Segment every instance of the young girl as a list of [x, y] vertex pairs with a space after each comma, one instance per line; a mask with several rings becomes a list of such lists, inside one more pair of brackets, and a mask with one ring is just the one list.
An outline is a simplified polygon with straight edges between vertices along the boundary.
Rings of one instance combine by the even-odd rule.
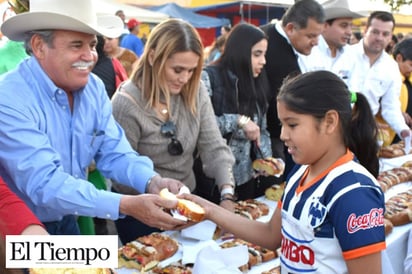
[[333, 73], [325, 71], [317, 71], [301, 75], [285, 83], [280, 90], [277, 99], [278, 114], [282, 125], [281, 137], [293, 159], [297, 164], [288, 177], [284, 193], [269, 223], [253, 221], [237, 216], [195, 196], [185, 195], [204, 207], [208, 218], [238, 237], [274, 250], [281, 246], [280, 258], [282, 273], [381, 273], [381, 252], [385, 247], [384, 222], [384, 196], [371, 172], [376, 173], [375, 157], [377, 159], [376, 126], [365, 96], [359, 93], [350, 93], [344, 83]]

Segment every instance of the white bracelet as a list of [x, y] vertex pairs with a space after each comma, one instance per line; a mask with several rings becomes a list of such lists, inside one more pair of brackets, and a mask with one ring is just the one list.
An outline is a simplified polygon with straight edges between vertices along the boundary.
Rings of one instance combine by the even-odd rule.
[[221, 197], [227, 194], [234, 195], [234, 188], [230, 187], [228, 188], [226, 188], [222, 189], [221, 193]]
[[242, 115], [239, 119], [238, 123], [238, 127], [242, 129], [243, 129], [243, 128], [250, 120], [250, 118], [246, 116]]

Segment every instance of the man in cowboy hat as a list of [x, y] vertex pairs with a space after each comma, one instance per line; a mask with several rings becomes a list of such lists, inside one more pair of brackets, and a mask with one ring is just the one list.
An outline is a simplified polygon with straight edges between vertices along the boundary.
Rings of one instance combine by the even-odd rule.
[[44, 224], [50, 234], [79, 234], [75, 216], [81, 215], [115, 220], [123, 215], [130, 215], [151, 226], [163, 229], [174, 229], [186, 224], [164, 212], [162, 208], [174, 208], [177, 202], [163, 200], [160, 196], [151, 194], [134, 195], [122, 195], [103, 190], [98, 190], [86, 180], [86, 169], [94, 159], [102, 175], [133, 187], [141, 193], [158, 193], [162, 188], [167, 187], [176, 194], [183, 185], [180, 181], [159, 176], [153, 169], [153, 164], [151, 160], [134, 152], [126, 138], [124, 132], [112, 117], [111, 106], [102, 81], [90, 73], [97, 59], [96, 46], [96, 33], [108, 37], [118, 37], [122, 30], [123, 25], [120, 19], [114, 15], [101, 17], [97, 17], [92, 4], [92, 0], [30, 0], [30, 11], [13, 16], [2, 24], [1, 31], [11, 40], [24, 41], [26, 49], [31, 56], [20, 63], [18, 68], [0, 76], [0, 174], [14, 192], [21, 197]]
[[352, 10], [347, 0], [329, 0], [322, 4], [324, 9], [326, 19], [323, 32], [319, 39], [318, 45], [312, 49], [310, 56], [302, 56], [302, 71], [304, 72], [316, 70], [328, 70], [333, 72], [339, 76], [345, 81], [348, 79], [352, 63], [350, 58], [346, 57], [348, 53], [348, 45], [352, 32], [352, 19], [363, 17], [367, 15]]

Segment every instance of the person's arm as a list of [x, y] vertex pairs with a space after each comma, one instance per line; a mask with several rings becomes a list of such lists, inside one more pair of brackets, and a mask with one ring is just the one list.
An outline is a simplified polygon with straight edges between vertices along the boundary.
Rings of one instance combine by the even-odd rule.
[[200, 89], [199, 100], [200, 131], [197, 143], [197, 147], [204, 166], [205, 175], [211, 178], [214, 178], [220, 190], [226, 183], [233, 186], [236, 184], [233, 180], [232, 167], [235, 161], [234, 157], [230, 148], [226, 143], [226, 141], [222, 136], [217, 125], [212, 105], [209, 99], [203, 84]]
[[[97, 169], [107, 178], [112, 178], [118, 182], [134, 188], [140, 193], [145, 193], [146, 184], [151, 177], [156, 174], [152, 160], [145, 156], [141, 155], [132, 148], [124, 130], [114, 118], [112, 108], [112, 104], [105, 94], [102, 94], [100, 101], [96, 103], [100, 106], [98, 119], [98, 123], [95, 127], [103, 129], [104, 134], [100, 140], [95, 139], [96, 147], [96, 151], [94, 155]], [[93, 101], [93, 98], [88, 99]]]
[[205, 219], [208, 219], [214, 222], [224, 230], [233, 233], [236, 237], [272, 250], [276, 250], [280, 246], [281, 240], [281, 209], [277, 207], [269, 222], [266, 223], [249, 219], [234, 213], [219, 206], [196, 195], [188, 194], [183, 194], [181, 197], [195, 202], [202, 206], [205, 210]]
[[264, 158], [272, 157], [272, 153], [271, 144], [270, 134], [267, 129], [267, 118], [265, 114], [264, 117], [262, 119], [262, 126], [260, 129], [260, 147]]
[[43, 225], [27, 206], [15, 193], [11, 191], [4, 181], [0, 177], [0, 231], [1, 235], [17, 235], [21, 234], [32, 235], [37, 235], [48, 234]]
[[[364, 182], [360, 179], [356, 179], [360, 187], [352, 189], [350, 185], [339, 191], [340, 197], [335, 196], [335, 201], [333, 205], [328, 205], [330, 208], [328, 213], [341, 249], [350, 274], [366, 273], [370, 274], [375, 273], [382, 273], [381, 252], [386, 248], [384, 226], [384, 221], [373, 223], [372, 219], [379, 220], [383, 220], [384, 208], [384, 198], [381, 189], [373, 183], [369, 184]], [[354, 221], [365, 217], [372, 218], [366, 220], [363, 226]], [[357, 200], [362, 202], [361, 204], [351, 202]], [[370, 217], [371, 212], [374, 212], [374, 218]]]
[[21, 232], [21, 235], [49, 235], [49, 234], [45, 229], [43, 225], [37, 224], [32, 224], [28, 226]]
[[409, 126], [407, 125], [402, 113], [400, 100], [399, 99], [400, 94], [402, 85], [402, 81], [399, 70], [398, 65], [396, 63], [393, 68], [387, 68], [384, 73], [390, 73], [389, 77], [386, 75], [387, 79], [392, 79], [388, 83], [386, 92], [385, 92], [380, 101], [381, 103], [381, 110], [382, 116], [396, 133], [402, 138], [404, 138], [409, 135], [403, 132], [409, 130]]
[[381, 252], [377, 252], [371, 254], [356, 258], [357, 259], [346, 260], [346, 264], [348, 268], [348, 273], [353, 274], [381, 274], [382, 272]]

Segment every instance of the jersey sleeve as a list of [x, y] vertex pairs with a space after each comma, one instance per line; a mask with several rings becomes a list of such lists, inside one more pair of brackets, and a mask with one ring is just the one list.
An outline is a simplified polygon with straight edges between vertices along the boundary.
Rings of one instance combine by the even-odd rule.
[[384, 199], [383, 194], [375, 189], [375, 187], [365, 185], [351, 190], [340, 196], [330, 209], [330, 217], [337, 237], [343, 252], [344, 259], [351, 259], [377, 252], [381, 250], [385, 249], [384, 218]]

